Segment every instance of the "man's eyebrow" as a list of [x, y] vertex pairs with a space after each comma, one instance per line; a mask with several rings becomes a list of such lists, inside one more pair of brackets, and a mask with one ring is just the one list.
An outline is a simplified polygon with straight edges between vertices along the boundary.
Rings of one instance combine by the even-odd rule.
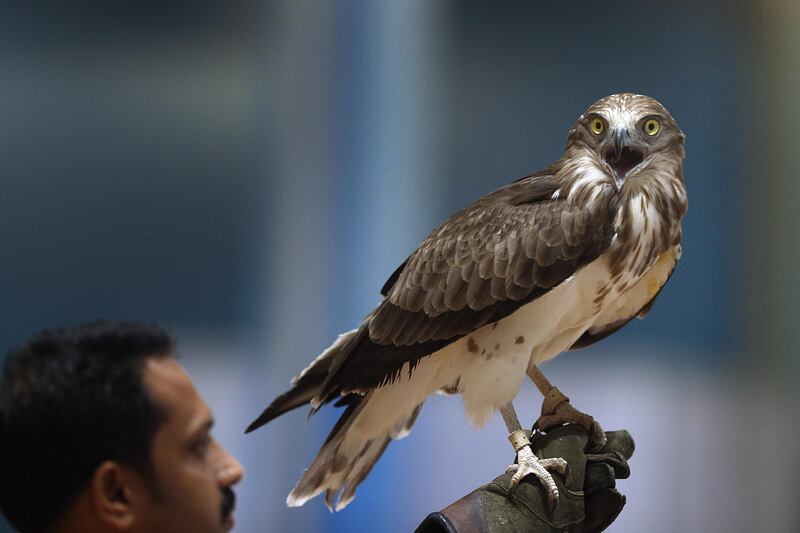
[[192, 434], [202, 434], [209, 433], [213, 427], [215, 422], [213, 418], [210, 418], [206, 420], [193, 431]]

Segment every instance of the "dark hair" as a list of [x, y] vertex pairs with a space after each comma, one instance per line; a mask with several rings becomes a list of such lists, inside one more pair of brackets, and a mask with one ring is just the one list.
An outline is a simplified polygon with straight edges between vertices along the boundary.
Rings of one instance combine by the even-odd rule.
[[142, 380], [143, 363], [150, 357], [169, 357], [174, 343], [168, 333], [156, 326], [117, 321], [99, 321], [73, 327], [43, 331], [24, 345], [8, 354], [0, 383], [0, 510], [13, 526], [25, 532], [40, 532], [51, 528], [86, 486], [96, 468], [108, 459], [133, 468], [152, 481], [150, 450], [153, 437], [166, 416], [150, 396]]

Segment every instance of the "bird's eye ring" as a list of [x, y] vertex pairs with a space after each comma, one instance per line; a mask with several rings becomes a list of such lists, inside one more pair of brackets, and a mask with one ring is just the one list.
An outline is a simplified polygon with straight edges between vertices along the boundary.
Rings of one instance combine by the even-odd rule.
[[650, 136], [654, 136], [659, 133], [660, 129], [660, 122], [655, 119], [650, 119], [645, 122], [644, 127], [644, 131]]
[[593, 134], [598, 135], [602, 133], [605, 129], [605, 125], [602, 119], [596, 117], [591, 120], [590, 124], [590, 128]]

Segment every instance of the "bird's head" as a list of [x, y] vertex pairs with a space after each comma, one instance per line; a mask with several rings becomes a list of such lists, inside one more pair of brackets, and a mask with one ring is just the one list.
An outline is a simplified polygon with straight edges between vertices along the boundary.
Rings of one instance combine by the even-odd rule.
[[590, 106], [578, 119], [568, 134], [567, 149], [589, 149], [613, 177], [617, 188], [621, 188], [626, 180], [636, 175], [641, 170], [662, 160], [680, 163], [683, 158], [684, 135], [668, 111], [655, 99], [641, 95], [629, 93], [608, 95]]

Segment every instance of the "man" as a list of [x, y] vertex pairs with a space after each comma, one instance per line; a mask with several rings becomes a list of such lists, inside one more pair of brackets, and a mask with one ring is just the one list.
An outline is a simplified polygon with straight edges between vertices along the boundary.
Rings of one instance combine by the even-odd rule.
[[0, 385], [0, 511], [21, 533], [62, 532], [188, 532], [197, 533], [227, 531], [233, 527], [234, 487], [243, 475], [242, 465], [211, 437], [213, 420], [209, 409], [172, 353], [173, 343], [169, 335], [158, 327], [122, 322], [97, 322], [74, 327], [43, 332], [7, 356]]

